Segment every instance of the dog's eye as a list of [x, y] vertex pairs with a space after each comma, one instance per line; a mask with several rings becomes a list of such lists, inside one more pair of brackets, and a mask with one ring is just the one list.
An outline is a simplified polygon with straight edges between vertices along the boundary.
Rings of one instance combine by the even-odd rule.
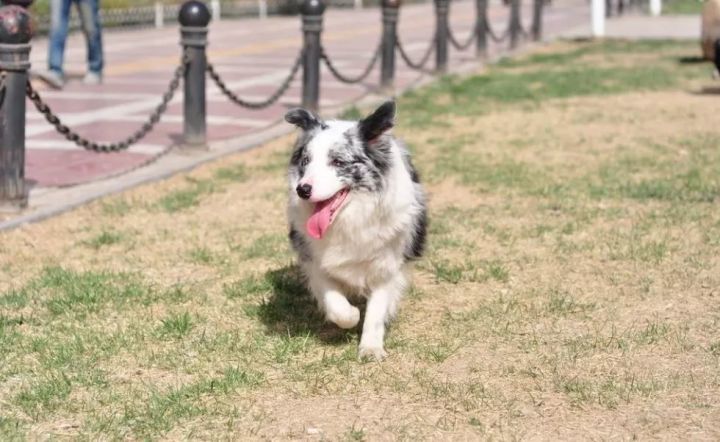
[[340, 167], [344, 166], [345, 163], [340, 160], [336, 159], [335, 159], [330, 163], [335, 167]]
[[309, 164], [309, 159], [308, 157], [304, 157], [301, 161], [300, 163], [303, 168]]

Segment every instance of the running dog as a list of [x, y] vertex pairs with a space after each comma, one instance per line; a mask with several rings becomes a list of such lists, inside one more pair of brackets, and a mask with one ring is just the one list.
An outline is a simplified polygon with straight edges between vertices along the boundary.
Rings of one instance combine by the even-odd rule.
[[344, 329], [354, 328], [360, 321], [360, 310], [348, 302], [349, 297], [366, 297], [367, 303], [358, 354], [359, 358], [374, 358], [381, 361], [385, 356], [384, 339], [386, 326], [396, 313], [403, 294], [407, 287], [409, 263], [422, 255], [425, 246], [427, 222], [426, 197], [408, 151], [389, 131], [394, 125], [396, 105], [389, 100], [361, 121], [322, 120], [313, 113], [304, 109], [292, 109], [285, 116], [286, 121], [301, 129], [292, 154], [289, 167], [289, 239], [298, 256], [300, 266], [307, 279], [308, 286], [327, 320]]

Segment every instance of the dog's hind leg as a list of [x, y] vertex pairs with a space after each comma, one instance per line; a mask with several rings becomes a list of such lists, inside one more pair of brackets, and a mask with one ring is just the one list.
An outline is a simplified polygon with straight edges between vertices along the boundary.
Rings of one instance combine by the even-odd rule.
[[367, 305], [358, 354], [359, 358], [373, 358], [380, 361], [388, 355], [384, 349], [384, 338], [386, 326], [396, 313], [401, 298], [406, 285], [406, 281], [404, 275], [400, 274], [391, 281], [373, 290], [369, 298]]
[[340, 328], [349, 329], [354, 327], [358, 324], [360, 317], [360, 313], [358, 308], [351, 305], [346, 298], [341, 292], [339, 287], [325, 276], [316, 271], [311, 273], [309, 280], [311, 290], [321, 309], [324, 310], [327, 320], [334, 323]]

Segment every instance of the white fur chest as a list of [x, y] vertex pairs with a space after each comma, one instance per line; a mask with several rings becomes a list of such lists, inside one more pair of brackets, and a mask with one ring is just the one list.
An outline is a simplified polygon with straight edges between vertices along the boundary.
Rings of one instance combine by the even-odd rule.
[[319, 240], [311, 239], [304, 231], [304, 223], [309, 215], [309, 210], [301, 205], [296, 208], [296, 225], [301, 229], [312, 254], [312, 264], [330, 276], [353, 288], [361, 293], [403, 270], [405, 246], [409, 238], [413, 214], [412, 200], [396, 205], [379, 204], [378, 195], [368, 194], [355, 194], [346, 205], [324, 237]]

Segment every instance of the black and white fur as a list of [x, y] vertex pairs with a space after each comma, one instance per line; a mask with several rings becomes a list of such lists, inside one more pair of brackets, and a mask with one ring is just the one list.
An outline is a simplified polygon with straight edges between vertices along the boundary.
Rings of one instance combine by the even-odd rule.
[[[359, 309], [349, 303], [348, 296], [367, 297], [367, 305], [359, 348], [359, 357], [373, 357], [379, 360], [386, 356], [383, 343], [386, 325], [396, 314], [400, 300], [408, 284], [408, 264], [421, 256], [425, 247], [427, 219], [426, 198], [408, 151], [388, 132], [394, 125], [395, 103], [389, 100], [362, 121], [323, 121], [305, 109], [293, 109], [284, 118], [301, 129], [289, 165], [289, 237], [312, 293], [328, 320], [343, 328], [354, 328], [360, 320]], [[308, 235], [305, 226], [316, 202], [326, 200], [347, 187], [349, 192], [345, 203], [322, 239], [315, 239]], [[300, 186], [310, 183], [312, 192], [301, 191]]]

